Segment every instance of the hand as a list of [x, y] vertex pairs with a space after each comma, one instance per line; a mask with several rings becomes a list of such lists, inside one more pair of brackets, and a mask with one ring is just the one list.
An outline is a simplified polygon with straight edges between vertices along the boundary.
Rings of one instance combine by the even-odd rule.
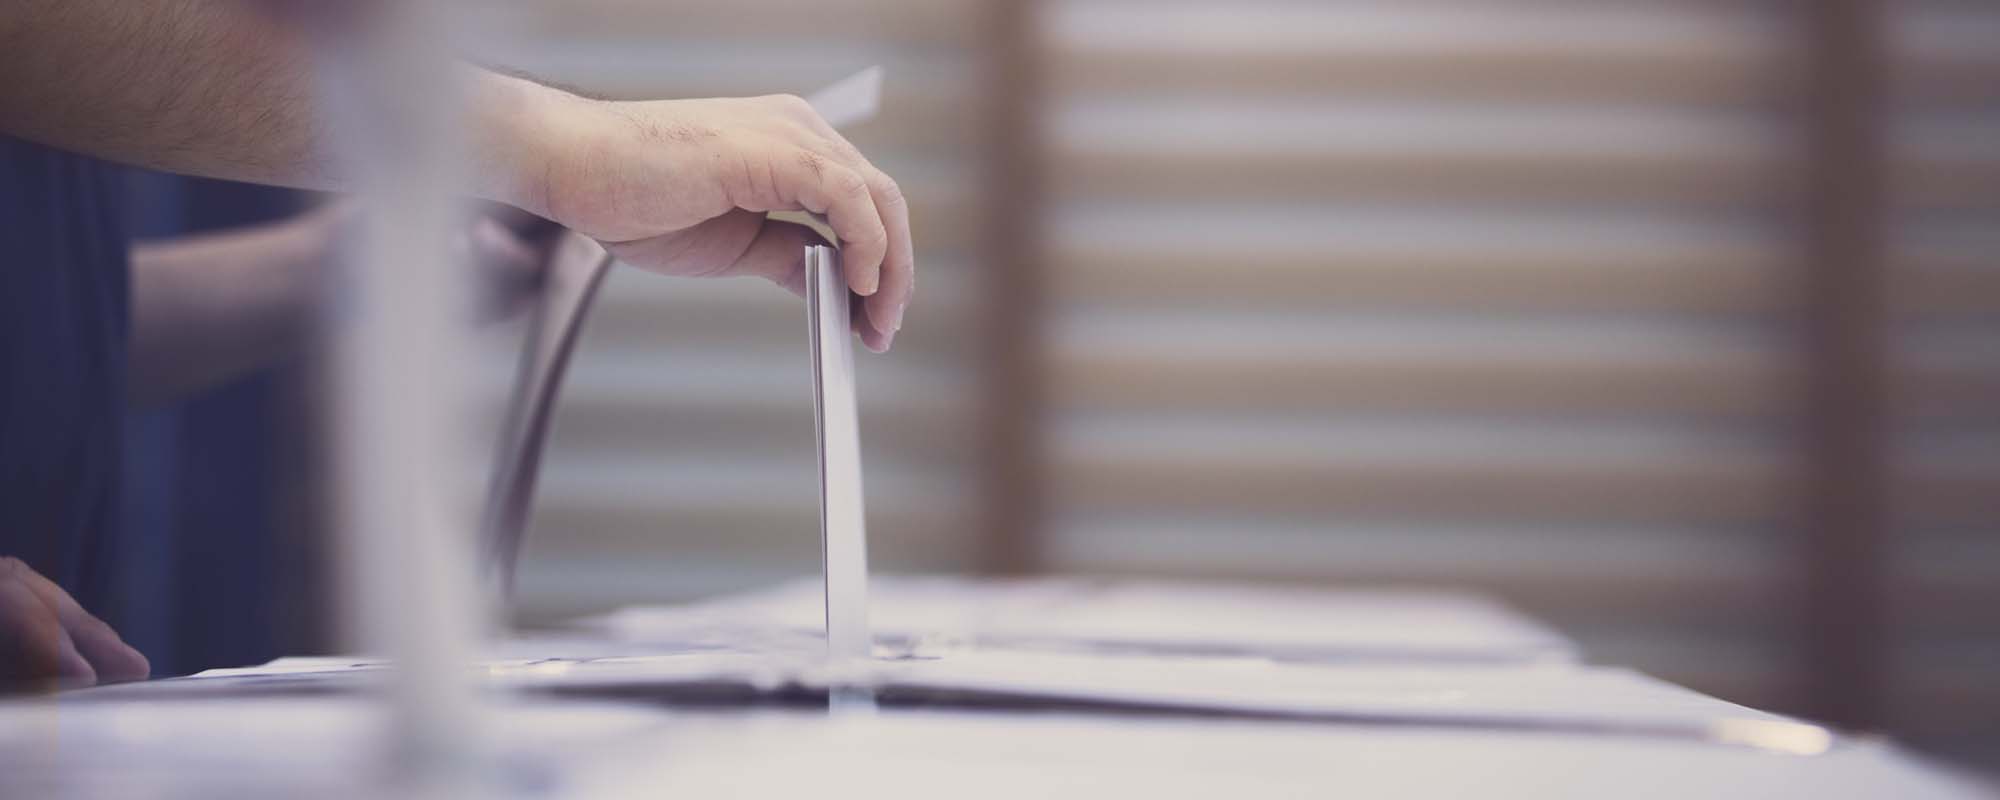
[[751, 98], [624, 102], [593, 101], [534, 86], [540, 124], [528, 126], [532, 144], [511, 148], [516, 169], [541, 171], [514, 181], [528, 196], [507, 199], [601, 241], [623, 261], [669, 275], [704, 277], [757, 275], [804, 295], [803, 248], [823, 240], [808, 226], [768, 218], [771, 211], [804, 211], [823, 216], [840, 241], [847, 285], [858, 296], [856, 328], [871, 351], [884, 352], [891, 344], [914, 288], [914, 259], [907, 204], [896, 183], [869, 162], [801, 99], [786, 95]]
[[14, 557], [0, 557], [0, 687], [67, 687], [146, 679], [151, 671], [147, 658], [125, 643], [111, 627], [82, 608], [64, 590]]

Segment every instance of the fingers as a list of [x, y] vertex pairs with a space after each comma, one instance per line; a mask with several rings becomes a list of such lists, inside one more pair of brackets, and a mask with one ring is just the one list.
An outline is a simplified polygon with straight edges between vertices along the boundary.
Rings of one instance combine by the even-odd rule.
[[889, 248], [890, 239], [865, 177], [855, 170], [813, 150], [798, 148], [788, 157], [780, 157], [773, 172], [793, 188], [793, 194], [806, 210], [825, 214], [832, 229], [841, 241], [843, 262], [849, 287], [859, 295], [873, 295], [880, 287], [882, 265]]
[[[764, 277], [800, 297], [807, 296], [804, 250], [807, 246], [828, 244], [816, 230], [806, 225], [766, 218], [756, 236], [730, 271], [734, 274], [756, 275]], [[865, 297], [850, 295], [851, 305], [850, 329], [862, 337], [863, 344], [875, 352], [885, 352], [889, 344], [890, 335], [871, 326], [866, 315]]]
[[859, 165], [853, 167], [867, 177], [872, 201], [885, 227], [887, 246], [878, 273], [877, 291], [867, 297], [867, 315], [874, 330], [882, 335], [883, 351], [901, 326], [904, 312], [914, 287], [914, 261], [907, 202], [895, 180], [860, 158], [859, 153], [842, 140], [843, 148]]
[[63, 626], [56, 610], [47, 605], [20, 576], [34, 574], [16, 558], [0, 558], [0, 685], [90, 685], [96, 681], [95, 670], [79, 651]]
[[889, 349], [893, 335], [893, 331], [885, 331], [883, 326], [870, 318], [870, 298], [851, 294], [850, 314], [853, 328], [860, 337], [864, 346], [872, 352], [883, 353]]
[[76, 648], [95, 670], [97, 680], [104, 683], [145, 679], [150, 673], [150, 664], [144, 656], [126, 643], [108, 624], [88, 612], [57, 584], [22, 564], [14, 570], [23, 583], [49, 608], [54, 611], [63, 629], [73, 641]]
[[886, 335], [884, 349], [902, 327], [906, 310], [914, 294], [915, 282], [914, 250], [910, 230], [907, 203], [894, 181], [882, 174], [885, 187], [875, 191], [876, 201], [883, 214], [890, 236], [890, 243], [881, 272], [879, 290], [867, 300], [870, 319], [879, 321], [878, 329]]
[[734, 268], [742, 273], [762, 276], [800, 297], [807, 296], [804, 250], [807, 246], [828, 244], [818, 232], [806, 225], [766, 218], [756, 236]]
[[808, 121], [813, 139], [807, 146], [858, 172], [868, 183], [871, 199], [885, 227], [888, 245], [880, 268], [878, 290], [869, 296], [868, 309], [872, 324], [890, 339], [901, 327], [904, 314], [914, 290], [914, 251], [907, 199], [896, 182], [866, 159], [847, 139], [816, 114], [810, 114]]

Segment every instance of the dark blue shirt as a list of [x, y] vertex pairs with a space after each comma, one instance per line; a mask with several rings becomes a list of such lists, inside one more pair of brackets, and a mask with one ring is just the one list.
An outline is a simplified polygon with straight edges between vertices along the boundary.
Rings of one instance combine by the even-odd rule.
[[69, 590], [88, 606], [106, 592], [98, 551], [113, 520], [117, 488], [127, 330], [128, 253], [120, 200], [123, 190], [118, 169], [99, 161], [0, 136], [0, 555], [15, 555]]

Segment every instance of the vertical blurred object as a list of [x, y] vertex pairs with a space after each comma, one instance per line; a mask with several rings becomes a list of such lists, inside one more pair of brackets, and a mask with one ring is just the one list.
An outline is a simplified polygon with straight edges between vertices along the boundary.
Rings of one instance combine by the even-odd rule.
[[450, 246], [466, 188], [460, 91], [451, 49], [437, 47], [451, 29], [445, 22], [469, 9], [447, 0], [408, 0], [356, 9], [350, 23], [312, 28], [322, 104], [332, 121], [331, 141], [342, 162], [357, 165], [354, 180], [365, 224], [347, 256], [336, 316], [341, 390], [338, 420], [341, 544], [347, 549], [342, 601], [352, 649], [389, 656], [395, 663], [385, 687], [390, 711], [380, 753], [390, 790], [404, 796], [475, 797], [482, 786], [484, 735], [478, 689], [469, 670], [488, 616], [476, 583], [475, 511], [467, 474], [477, 474], [466, 423], [472, 409], [465, 384], [474, 286]]
[[1968, 0], [1886, 3], [1887, 100], [1884, 247], [1888, 286], [1885, 352], [1888, 383], [1887, 645], [1887, 710], [1890, 730], [1916, 743], [2000, 768], [2000, 658], [2000, 4]]

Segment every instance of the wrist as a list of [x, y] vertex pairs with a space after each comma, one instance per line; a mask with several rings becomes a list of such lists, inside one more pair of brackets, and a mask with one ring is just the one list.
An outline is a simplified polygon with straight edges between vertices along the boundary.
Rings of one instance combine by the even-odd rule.
[[468, 113], [473, 130], [477, 131], [472, 168], [473, 191], [480, 197], [507, 204], [552, 219], [553, 180], [561, 173], [560, 164], [574, 149], [579, 123], [577, 109], [588, 102], [554, 88], [479, 70], [471, 94]]

